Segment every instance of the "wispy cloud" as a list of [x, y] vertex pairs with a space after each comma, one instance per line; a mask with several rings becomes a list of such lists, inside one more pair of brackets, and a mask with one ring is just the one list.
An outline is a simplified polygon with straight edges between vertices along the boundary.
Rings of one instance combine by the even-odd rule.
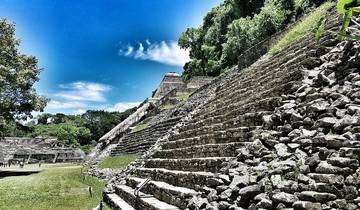
[[106, 97], [105, 97], [104, 93], [109, 91], [110, 89], [111, 91], [111, 86], [99, 83], [88, 82], [80, 81], [79, 81], [67, 84], [63, 84], [59, 86], [62, 90], [55, 94], [56, 97], [58, 97], [69, 100], [80, 101], [87, 101], [102, 102], [106, 101]]
[[188, 50], [181, 49], [175, 41], [166, 42], [164, 41], [152, 43], [147, 39], [145, 42], [145, 48], [143, 43], [139, 42], [137, 47], [129, 45], [123, 49], [120, 49], [119, 54], [127, 57], [131, 57], [135, 59], [146, 60], [156, 61], [157, 62], [175, 66], [183, 66], [186, 62], [190, 61], [189, 54]]
[[117, 103], [111, 107], [106, 109], [108, 111], [117, 111], [122, 112], [128, 109], [138, 106], [141, 102], [121, 102]]
[[109, 85], [100, 83], [81, 81], [77, 81], [71, 83], [58, 85], [60, 90], [50, 95], [52, 99], [47, 105], [45, 111], [51, 113], [55, 113], [60, 112], [70, 114], [82, 114], [86, 112], [86, 110], [96, 110], [117, 111], [122, 112], [128, 109], [138, 106], [142, 102], [119, 102], [115, 104], [109, 104], [105, 94], [113, 88]]
[[67, 101], [63, 102], [55, 100], [51, 100], [47, 105], [46, 109], [79, 109], [87, 107], [88, 106], [84, 103], [75, 101], [73, 102]]

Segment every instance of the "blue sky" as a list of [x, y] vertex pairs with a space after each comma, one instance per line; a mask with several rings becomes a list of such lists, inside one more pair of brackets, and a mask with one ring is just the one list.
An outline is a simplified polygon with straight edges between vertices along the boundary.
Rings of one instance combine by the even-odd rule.
[[176, 42], [181, 33], [189, 27], [195, 27], [201, 24], [203, 16], [213, 7], [220, 4], [221, 0], [88, 0], [55, 0], [0, 0], [0, 17], [4, 17], [16, 23], [16, 35], [22, 40], [20, 48], [23, 53], [35, 55], [39, 60], [40, 67], [44, 69], [36, 86], [37, 91], [52, 100], [44, 111], [53, 113], [60, 112], [73, 114], [82, 112], [88, 109], [123, 110], [137, 104], [150, 95], [160, 82], [165, 72], [173, 71], [181, 73], [183, 63], [189, 59], [187, 52], [179, 49]]

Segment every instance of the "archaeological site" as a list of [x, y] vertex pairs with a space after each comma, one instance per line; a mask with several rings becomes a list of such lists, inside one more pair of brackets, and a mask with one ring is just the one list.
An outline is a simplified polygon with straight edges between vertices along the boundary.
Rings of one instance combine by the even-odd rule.
[[[61, 64], [84, 66], [77, 71], [73, 69], [48, 77], [50, 83], [56, 81], [56, 86], [47, 90], [45, 83], [33, 88], [33, 84], [38, 81], [40, 72], [36, 58], [18, 53], [19, 40], [14, 38], [14, 24], [0, 18], [0, 209], [30, 210], [34, 209], [153, 210], [360, 210], [360, 0], [232, 0], [196, 1], [136, 0], [132, 1], [109, 2], [107, 6], [88, 2], [86, 6], [76, 3], [62, 5], [47, 2], [46, 12], [52, 17], [51, 11], [59, 12], [62, 6], [73, 12], [72, 20], [63, 29], [73, 35], [63, 34], [60, 39], [79, 42], [69, 54], [80, 56], [75, 59], [67, 57], [66, 48], [59, 44]], [[177, 41], [153, 41], [152, 37], [160, 37], [175, 33]], [[109, 45], [118, 47], [116, 60], [104, 51], [113, 52]], [[180, 26], [181, 33], [169, 30]], [[196, 13], [197, 20], [192, 23], [192, 14]], [[121, 40], [111, 40], [116, 34]], [[35, 89], [45, 96], [36, 95]], [[128, 40], [131, 36], [135, 44]]]

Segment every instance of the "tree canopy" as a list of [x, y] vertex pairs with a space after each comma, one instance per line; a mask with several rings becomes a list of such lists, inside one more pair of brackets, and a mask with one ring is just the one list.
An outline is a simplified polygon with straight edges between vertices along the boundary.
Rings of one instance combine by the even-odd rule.
[[47, 100], [43, 97], [39, 96], [33, 86], [39, 79], [40, 70], [37, 59], [34, 56], [21, 54], [18, 49], [20, 42], [15, 36], [15, 25], [9, 22], [5, 19], [0, 19], [0, 132], [1, 134], [7, 121], [16, 119], [17, 120], [23, 120], [31, 116], [31, 111], [42, 111], [46, 104]]
[[119, 123], [124, 120], [130, 115], [136, 111], [137, 107], [135, 107], [122, 112], [110, 112], [102, 110], [89, 110], [80, 115], [68, 115], [61, 113], [54, 114], [44, 113], [36, 117], [37, 121], [33, 120], [25, 125], [18, 123], [14, 120], [10, 120], [4, 125], [3, 134], [6, 136], [15, 136], [46, 137], [56, 138], [66, 144], [80, 146], [86, 151], [92, 146], [94, 146], [99, 139]]
[[34, 137], [38, 136], [51, 137], [56, 137], [60, 140], [67, 144], [84, 145], [88, 145], [93, 144], [114, 127], [119, 123], [127, 118], [131, 114], [136, 110], [136, 106], [135, 108], [129, 109], [123, 112], [110, 112], [102, 110], [87, 110], [84, 114], [78, 115], [66, 115], [61, 113], [53, 114], [45, 113], [39, 116], [38, 117], [38, 123], [31, 126], [33, 131], [27, 134]]
[[296, 19], [312, 7], [321, 3], [321, 0], [226, 0], [221, 4], [214, 8], [204, 17], [202, 26], [195, 28], [189, 28], [181, 34], [178, 43], [181, 48], [190, 50], [190, 55], [191, 61], [185, 64], [183, 76], [186, 80], [193, 76], [217, 76], [228, 68], [236, 64], [239, 55], [244, 51], [262, 40], [283, 29], [292, 19]]

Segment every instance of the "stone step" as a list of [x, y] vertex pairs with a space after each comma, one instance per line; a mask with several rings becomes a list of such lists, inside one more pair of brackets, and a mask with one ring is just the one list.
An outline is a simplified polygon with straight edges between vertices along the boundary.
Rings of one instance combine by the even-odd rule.
[[172, 185], [182, 187], [198, 190], [202, 186], [215, 185], [211, 182], [211, 178], [216, 178], [222, 181], [219, 182], [226, 182], [229, 178], [225, 175], [220, 175], [210, 172], [196, 172], [176, 170], [170, 170], [162, 168], [137, 168], [134, 172], [137, 177], [146, 178], [150, 177], [152, 180], [165, 182]]
[[156, 141], [159, 137], [163, 136], [180, 118], [176, 118], [176, 120], [169, 120], [170, 122], [165, 123], [166, 126], [161, 125], [157, 125], [147, 128], [144, 129], [140, 131], [132, 133], [130, 133], [123, 137], [116, 147], [111, 151], [111, 155], [115, 156], [116, 155], [127, 154], [140, 153], [146, 150], [152, 146]]
[[103, 198], [105, 202], [111, 209], [118, 210], [137, 210], [134, 208], [126, 202], [116, 194], [112, 193], [109, 194], [104, 194], [104, 196]]
[[[193, 120], [192, 124], [197, 123], [203, 123], [208, 121], [209, 119], [212, 124], [215, 120], [218, 122], [227, 120], [231, 118], [251, 112], [273, 111], [275, 107], [279, 106], [281, 99], [280, 94], [271, 93], [273, 94], [263, 96], [258, 98], [249, 98], [245, 100], [239, 102], [226, 105], [223, 105], [215, 110], [210, 111], [198, 117]], [[245, 126], [247, 125], [242, 125]]]
[[[258, 87], [255, 85], [260, 83], [265, 85], [259, 86], [261, 87], [271, 83], [278, 82], [280, 78], [288, 78], [284, 81], [291, 79], [291, 74], [296, 72], [299, 68], [300, 64], [299, 62], [306, 57], [305, 49], [298, 52], [289, 54], [290, 58], [284, 60], [284, 63], [275, 63], [276, 67], [273, 66], [269, 67], [265, 67], [261, 66], [258, 68], [251, 69], [251, 71], [247, 71], [239, 74], [239, 78], [234, 78], [233, 82], [229, 85], [217, 92], [217, 97], [224, 98], [228, 98], [234, 94], [234, 92], [247, 87]], [[269, 85], [270, 88], [273, 85]]]
[[156, 138], [152, 138], [150, 139], [145, 139], [140, 141], [134, 142], [122, 142], [118, 144], [119, 145], [114, 148], [116, 150], [120, 149], [133, 148], [141, 146], [148, 145], [150, 144], [151, 145], [158, 139]]
[[[232, 117], [228, 116], [226, 117], [227, 114], [223, 116], [220, 123], [216, 121], [220, 120], [214, 120], [214, 122], [206, 122], [206, 125], [203, 125], [202, 121], [199, 121], [199, 123], [191, 123], [187, 126], [188, 130], [183, 130], [175, 137], [172, 139], [181, 139], [199, 136], [200, 135], [213, 133], [217, 131], [225, 131], [230, 129], [234, 129], [242, 127], [255, 127], [262, 126], [263, 122], [262, 117], [272, 113], [271, 111], [260, 111], [258, 112], [249, 112], [244, 114], [234, 115]], [[227, 113], [230, 114], [235, 114], [233, 113]]]
[[116, 156], [116, 155], [129, 154], [139, 154], [147, 150], [152, 146], [150, 145], [146, 146], [141, 146], [133, 148], [128, 148], [116, 150], [113, 150], [111, 153], [111, 155]]
[[292, 81], [298, 77], [291, 77], [297, 74], [297, 72], [300, 72], [298, 63], [293, 64], [276, 70], [272, 70], [256, 76], [251, 74], [251, 78], [243, 78], [235, 83], [234, 88], [226, 88], [221, 92], [217, 92], [216, 98], [221, 101], [226, 101], [229, 99], [237, 99], [236, 96], [241, 96], [240, 93], [246, 93], [246, 91], [253, 91], [261, 89], [266, 89], [277, 86], [273, 84], [284, 84], [280, 82]]
[[141, 130], [127, 134], [127, 137], [130, 138], [152, 134], [157, 133], [161, 133], [165, 132], [170, 128], [173, 126], [168, 126], [166, 127], [157, 128], [153, 127], [145, 128]]
[[165, 149], [172, 149], [192, 146], [196, 145], [211, 144], [238, 142], [248, 141], [253, 135], [252, 131], [259, 127], [253, 126], [255, 127], [243, 127], [231, 128], [226, 130], [216, 131], [211, 132], [213, 133], [198, 134], [198, 136], [194, 137], [184, 138], [180, 139], [172, 137], [171, 141], [166, 142], [162, 144], [162, 148]]
[[[274, 108], [279, 106], [281, 101], [281, 97], [272, 97], [270, 98], [266, 98], [257, 100], [257, 101], [244, 104], [238, 107], [227, 108], [228, 110], [225, 115], [222, 116], [224, 119], [239, 118], [239, 115], [243, 115], [250, 119], [252, 117], [254, 117], [265, 114], [274, 110]], [[224, 110], [218, 110], [224, 112], [226, 111]]]
[[286, 94], [292, 87], [296, 83], [293, 81], [282, 81], [282, 84], [276, 84], [272, 87], [268, 88], [264, 87], [258, 90], [247, 91], [236, 96], [231, 97], [228, 99], [222, 99], [216, 104], [207, 110], [198, 118], [203, 119], [207, 118], [210, 116], [215, 116], [230, 110], [238, 109], [245, 105], [249, 103], [253, 103], [259, 100], [262, 100], [266, 98], [272, 98], [281, 96], [282, 94]]
[[145, 193], [139, 192], [139, 197], [135, 196], [134, 194], [135, 190], [132, 188], [128, 186], [124, 185], [116, 185], [115, 188], [115, 192], [124, 200], [128, 203], [129, 203], [137, 209], [140, 210], [181, 210], [177, 207], [169, 204], [159, 200], [153, 196]]
[[127, 148], [123, 150], [124, 152], [129, 153], [134, 153], [141, 152], [145, 150], [146, 150], [152, 146], [153, 145], [145, 145], [141, 146], [132, 148]]
[[223, 167], [223, 163], [224, 163], [228, 162], [231, 158], [227, 157], [208, 157], [204, 158], [197, 158], [175, 159], [166, 159], [156, 158], [145, 160], [145, 167], [150, 168], [163, 168], [171, 170], [177, 170], [194, 171], [198, 171], [217, 172]]
[[118, 143], [119, 147], [121, 147], [123, 145], [135, 145], [139, 143], [140, 142], [145, 142], [149, 140], [147, 139], [154, 140], [162, 136], [163, 135], [148, 135], [150, 136], [146, 136], [141, 138], [137, 138], [127, 139], [122, 141]]
[[[178, 207], [184, 210], [187, 206], [187, 202], [194, 196], [200, 194], [200, 193], [192, 189], [181, 187], [174, 186], [169, 184], [165, 182], [154, 181], [150, 181], [143, 187], [141, 191], [145, 193], [153, 195], [153, 196], [162, 201]], [[126, 178], [126, 184], [131, 187], [134, 188], [145, 181], [146, 179], [135, 177], [130, 177]]]
[[163, 150], [159, 150], [154, 153], [152, 157], [155, 158], [168, 158], [172, 159], [191, 158], [215, 157], [235, 157], [237, 154], [236, 150], [241, 147], [245, 146], [250, 142], [231, 142], [233, 143], [213, 144], [197, 145], [189, 147], [187, 147], [176, 149]]
[[128, 134], [130, 135], [137, 135], [143, 133], [148, 133], [152, 131], [162, 131], [166, 130], [176, 124], [176, 123], [180, 120], [169, 123], [164, 124], [158, 123], [154, 125], [150, 126], [138, 131], [135, 131]]
[[[271, 59], [260, 59], [256, 64], [249, 68], [244, 69], [232, 78], [233, 81], [239, 81], [243, 79], [248, 79], [250, 78], [246, 76], [250, 76], [254, 75], [256, 77], [263, 75], [264, 75], [265, 72], [272, 71], [277, 69], [282, 65], [287, 64], [285, 65], [289, 66], [291, 60], [296, 57], [303, 56], [303, 53], [307, 51], [306, 45], [298, 48], [294, 51], [289, 50], [291, 51], [286, 52], [281, 55], [275, 55], [271, 56]], [[228, 86], [229, 88], [233, 87], [234, 83], [230, 82]]]
[[217, 108], [223, 107], [227, 105], [244, 101], [247, 101], [259, 98], [264, 96], [269, 97], [277, 96], [287, 93], [294, 83], [298, 79], [302, 78], [301, 71], [299, 70], [293, 70], [293, 72], [287, 76], [280, 77], [275, 79], [271, 79], [271, 82], [265, 81], [266, 82], [257, 81], [253, 84], [245, 85], [234, 90], [226, 95], [226, 97], [216, 96], [217, 100], [212, 103], [208, 108], [207, 112], [215, 110]]

